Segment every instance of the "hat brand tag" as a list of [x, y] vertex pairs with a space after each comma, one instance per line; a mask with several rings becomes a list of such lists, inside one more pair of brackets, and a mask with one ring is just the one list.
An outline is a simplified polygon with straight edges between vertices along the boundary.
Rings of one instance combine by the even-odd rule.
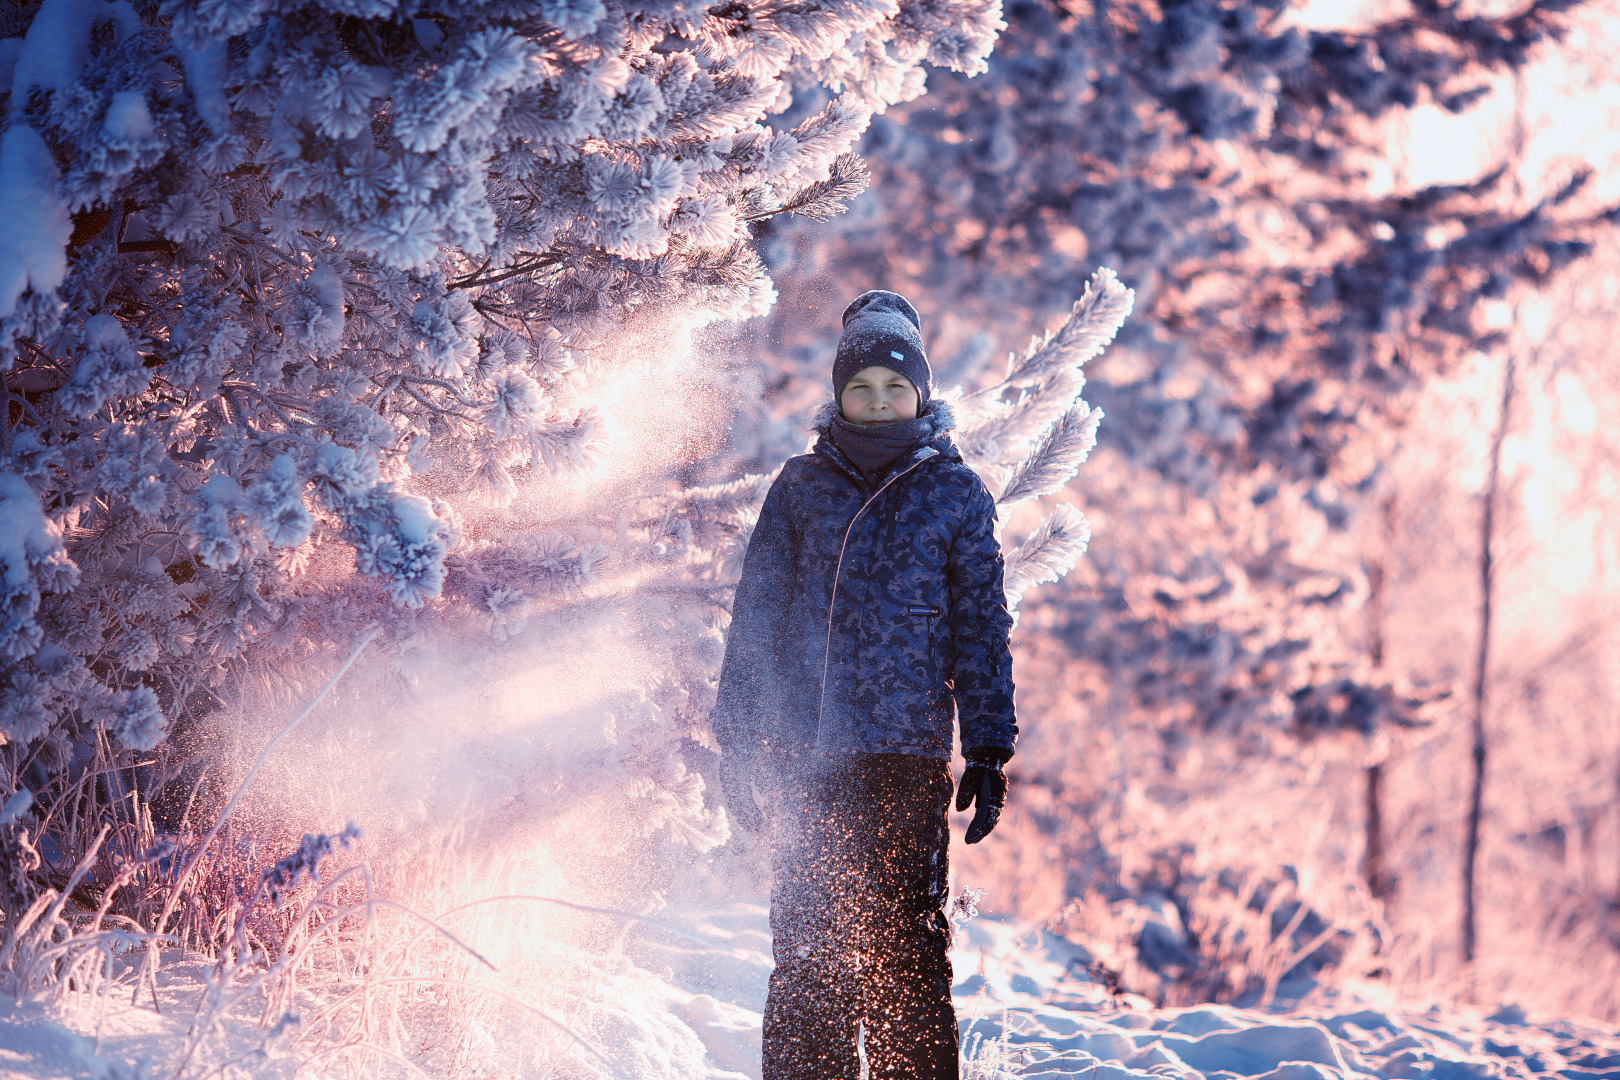
[[905, 357], [901, 353], [897, 351], [891, 350], [890, 354], [893, 358], [904, 361]]

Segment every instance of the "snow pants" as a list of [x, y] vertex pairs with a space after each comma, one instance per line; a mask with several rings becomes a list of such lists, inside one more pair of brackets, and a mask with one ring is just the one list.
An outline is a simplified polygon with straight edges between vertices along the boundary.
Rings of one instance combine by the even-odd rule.
[[844, 754], [801, 761], [778, 775], [773, 810], [773, 884], [770, 916], [775, 964], [764, 1015], [763, 1080], [859, 1080], [858, 1032], [862, 1027], [870, 1080], [958, 1080], [958, 1029], [950, 995], [949, 926], [947, 915], [948, 808], [953, 782], [947, 761], [898, 754]]

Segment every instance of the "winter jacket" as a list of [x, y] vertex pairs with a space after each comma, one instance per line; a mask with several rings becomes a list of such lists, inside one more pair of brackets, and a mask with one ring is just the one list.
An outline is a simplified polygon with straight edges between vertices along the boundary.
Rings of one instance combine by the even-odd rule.
[[723, 751], [811, 748], [824, 752], [896, 753], [951, 759], [953, 704], [964, 752], [980, 748], [1013, 749], [1016, 733], [1008, 636], [1012, 621], [1006, 607], [994, 500], [945, 434], [953, 424], [946, 403], [934, 403], [932, 436], [869, 482], [828, 437], [824, 423], [812, 453], [788, 460], [766, 497], [744, 561], [712, 719]]

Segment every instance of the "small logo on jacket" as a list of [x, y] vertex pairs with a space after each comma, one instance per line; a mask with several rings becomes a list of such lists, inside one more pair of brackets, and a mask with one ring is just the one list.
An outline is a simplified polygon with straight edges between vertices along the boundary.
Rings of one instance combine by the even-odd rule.
[[933, 616], [938, 617], [941, 613], [941, 609], [935, 606], [917, 605], [909, 605], [907, 611], [908, 616]]

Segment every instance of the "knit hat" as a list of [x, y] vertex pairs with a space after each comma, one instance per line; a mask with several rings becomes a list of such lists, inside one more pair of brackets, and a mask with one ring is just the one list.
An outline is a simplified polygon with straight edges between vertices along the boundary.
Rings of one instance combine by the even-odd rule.
[[870, 290], [855, 298], [842, 313], [843, 329], [833, 367], [832, 381], [835, 399], [840, 398], [845, 384], [859, 371], [872, 366], [888, 367], [906, 376], [919, 391], [919, 415], [927, 409], [931, 395], [932, 373], [922, 342], [919, 316], [911, 304], [899, 294], [884, 290]]

